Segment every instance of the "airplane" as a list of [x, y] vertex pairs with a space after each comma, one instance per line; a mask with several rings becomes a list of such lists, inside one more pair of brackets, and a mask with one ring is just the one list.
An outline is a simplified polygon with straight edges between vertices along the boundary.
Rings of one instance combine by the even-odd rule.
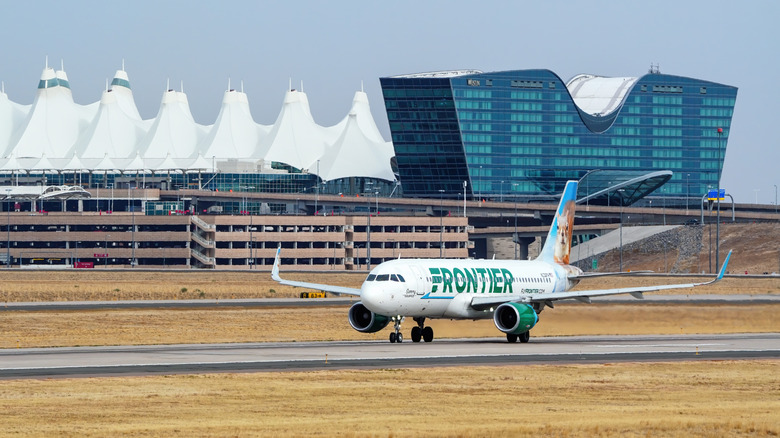
[[496, 328], [505, 334], [508, 342], [529, 343], [531, 329], [538, 323], [540, 314], [545, 307], [553, 308], [555, 300], [574, 299], [589, 303], [591, 297], [626, 294], [642, 300], [644, 292], [703, 286], [715, 283], [723, 278], [731, 253], [729, 252], [716, 278], [708, 282], [596, 290], [571, 291], [582, 279], [610, 275], [626, 275], [622, 272], [587, 274], [569, 263], [578, 181], [567, 181], [544, 245], [536, 260], [437, 259], [395, 259], [381, 263], [368, 274], [360, 289], [324, 284], [284, 280], [279, 276], [279, 260], [281, 248], [278, 249], [272, 271], [272, 279], [282, 284], [360, 297], [360, 301], [352, 305], [347, 315], [351, 327], [362, 333], [375, 333], [393, 322], [395, 327], [388, 337], [391, 343], [402, 342], [401, 324], [405, 317], [411, 317], [418, 324], [410, 330], [412, 342], [432, 342], [434, 335], [432, 328], [425, 325], [425, 319], [493, 319]]

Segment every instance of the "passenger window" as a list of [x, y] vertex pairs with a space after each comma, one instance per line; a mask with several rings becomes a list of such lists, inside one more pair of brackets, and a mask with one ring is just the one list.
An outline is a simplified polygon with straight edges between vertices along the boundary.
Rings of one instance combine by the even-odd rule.
[[376, 276], [376, 281], [389, 281], [389, 274], [382, 274]]
[[367, 278], [366, 277], [366, 281], [374, 281], [376, 277], [376, 275], [374, 274], [369, 274]]

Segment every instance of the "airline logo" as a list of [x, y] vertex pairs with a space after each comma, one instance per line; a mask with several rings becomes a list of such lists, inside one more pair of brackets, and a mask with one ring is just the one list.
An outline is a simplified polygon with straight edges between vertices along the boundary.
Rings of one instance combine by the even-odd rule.
[[512, 274], [508, 269], [502, 268], [455, 268], [451, 269], [443, 268], [429, 268], [433, 284], [430, 293], [508, 293], [512, 294]]

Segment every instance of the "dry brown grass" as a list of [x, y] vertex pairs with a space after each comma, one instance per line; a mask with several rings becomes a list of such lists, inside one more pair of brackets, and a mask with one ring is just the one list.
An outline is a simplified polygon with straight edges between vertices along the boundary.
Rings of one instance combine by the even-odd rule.
[[[229, 272], [207, 271], [171, 272], [147, 271], [46, 271], [0, 270], [0, 302], [148, 300], [256, 298], [283, 297], [297, 297], [303, 289], [283, 286], [271, 280], [269, 272]], [[664, 292], [670, 294], [755, 294], [780, 293], [780, 278], [737, 278], [725, 278], [722, 282], [704, 288], [684, 289]], [[713, 277], [633, 276], [629, 277], [608, 277], [584, 281], [577, 289], [609, 288], [658, 284], [699, 282], [708, 281]], [[317, 282], [359, 288], [365, 277], [365, 273], [302, 273], [288, 272], [283, 277], [293, 280], [311, 281], [314, 275]]]
[[[348, 340], [387, 339], [391, 326], [373, 334], [364, 334], [354, 331], [347, 322], [347, 306], [335, 306], [320, 308], [221, 309], [207, 310], [123, 310], [67, 312], [0, 312], [0, 348], [99, 345], [126, 345], [202, 343]], [[627, 305], [601, 305], [571, 304], [545, 310], [540, 316], [540, 323], [531, 331], [533, 336], [599, 335], [620, 334], [670, 334], [780, 332], [780, 305], [668, 305], [637, 304]], [[491, 320], [469, 321], [428, 320], [437, 338], [502, 336]], [[408, 319], [402, 327], [407, 335], [414, 323]]]
[[558, 437], [581, 436], [666, 437], [777, 436], [780, 432], [780, 385], [776, 377], [780, 372], [780, 360], [757, 361], [665, 363], [547, 366], [524, 366], [322, 371], [286, 373], [223, 374], [90, 379], [0, 381], [0, 405], [3, 409], [1, 434], [32, 436], [356, 436], [531, 436]]

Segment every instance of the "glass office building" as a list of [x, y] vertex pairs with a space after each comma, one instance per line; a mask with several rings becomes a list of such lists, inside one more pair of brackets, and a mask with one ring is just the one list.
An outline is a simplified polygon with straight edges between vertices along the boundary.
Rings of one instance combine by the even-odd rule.
[[380, 78], [400, 176], [405, 196], [458, 198], [463, 196], [464, 184], [467, 196], [473, 199], [514, 199], [527, 201], [549, 199], [561, 192], [567, 179], [583, 179], [577, 196], [595, 204], [627, 205], [647, 196], [662, 196], [675, 203], [695, 203], [708, 188], [717, 186], [723, 163], [737, 91], [735, 87], [698, 79], [662, 74], [656, 69], [641, 77], [609, 78], [581, 74], [566, 82], [550, 70], [521, 70], [485, 73], [473, 70], [426, 73]]

